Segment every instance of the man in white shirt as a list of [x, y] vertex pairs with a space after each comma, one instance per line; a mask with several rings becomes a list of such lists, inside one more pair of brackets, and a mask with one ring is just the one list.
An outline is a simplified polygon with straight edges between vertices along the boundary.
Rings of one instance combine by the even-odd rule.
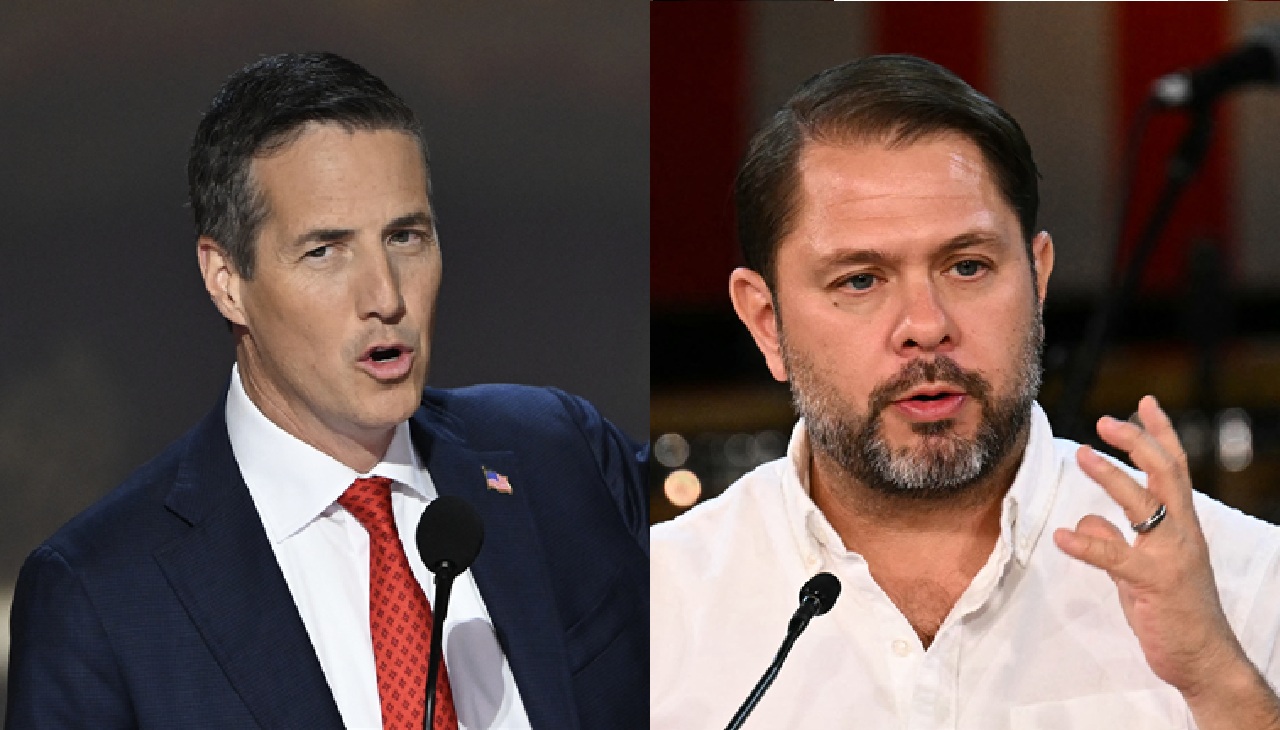
[[36, 549], [23, 567], [14, 601], [6, 727], [422, 728], [434, 582], [414, 539], [420, 516], [437, 495], [461, 496], [477, 510], [488, 531], [480, 556], [453, 587], [432, 729], [645, 727], [644, 668], [647, 645], [647, 526], [644, 453], [582, 400], [552, 389], [494, 385], [443, 391], [424, 387], [441, 263], [420, 124], [405, 103], [365, 69], [331, 53], [266, 57], [231, 76], [207, 112], [193, 141], [189, 171], [204, 286], [231, 328], [237, 360], [225, 398], [192, 431]]
[[1054, 437], [1034, 398], [1040, 385], [1041, 309], [1054, 259], [1053, 241], [1035, 228], [1038, 174], [1023, 132], [1005, 112], [945, 69], [912, 56], [866, 58], [830, 69], [807, 81], [753, 139], [737, 180], [738, 229], [747, 265], [730, 276], [731, 298], [776, 379], [789, 382], [799, 416], [786, 457], [755, 469], [714, 499], [652, 530], [651, 724], [663, 728], [721, 727], [733, 716], [777, 651], [802, 583], [823, 570], [838, 576], [844, 589], [828, 615], [813, 619], [746, 727], [1059, 728], [1280, 728], [1280, 704], [1268, 683], [1280, 675], [1280, 531], [1193, 492], [1177, 436], [1153, 397], [1139, 403], [1140, 425], [1106, 418], [1097, 423], [1100, 438], [1127, 454], [1140, 472]]

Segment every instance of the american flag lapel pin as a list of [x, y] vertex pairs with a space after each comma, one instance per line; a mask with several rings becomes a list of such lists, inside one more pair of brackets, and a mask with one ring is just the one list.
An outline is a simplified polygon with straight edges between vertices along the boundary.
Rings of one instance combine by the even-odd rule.
[[491, 469], [482, 466], [482, 470], [484, 474], [487, 488], [503, 494], [512, 494], [512, 487], [507, 477]]

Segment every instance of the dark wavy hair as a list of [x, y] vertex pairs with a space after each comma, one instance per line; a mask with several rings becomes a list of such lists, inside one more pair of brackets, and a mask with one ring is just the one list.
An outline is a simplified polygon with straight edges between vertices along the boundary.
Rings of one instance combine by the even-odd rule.
[[267, 212], [265, 200], [251, 176], [252, 159], [267, 155], [296, 139], [308, 123], [336, 124], [348, 130], [394, 130], [408, 133], [418, 140], [425, 162], [427, 153], [419, 121], [408, 105], [378, 78], [357, 64], [332, 53], [279, 54], [261, 59], [229, 77], [202, 118], [191, 146], [188, 164], [189, 197], [198, 236], [208, 236], [224, 248], [237, 272], [248, 279], [254, 275], [254, 242]]

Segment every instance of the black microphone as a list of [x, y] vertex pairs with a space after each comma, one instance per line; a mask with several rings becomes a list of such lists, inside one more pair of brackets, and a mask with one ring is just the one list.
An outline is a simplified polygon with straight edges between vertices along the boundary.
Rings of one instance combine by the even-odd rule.
[[433, 608], [433, 624], [426, 689], [426, 711], [424, 717], [424, 730], [429, 730], [433, 725], [438, 667], [441, 658], [444, 626], [453, 580], [474, 563], [483, 542], [484, 530], [479, 515], [464, 499], [446, 495], [437, 498], [426, 506], [416, 530], [416, 541], [423, 564], [434, 573], [435, 593], [435, 604]]
[[814, 576], [806, 582], [800, 591], [799, 598], [800, 604], [790, 620], [786, 636], [772, 663], [727, 726], [725, 730], [737, 730], [744, 722], [778, 674], [782, 664], [800, 634], [814, 617], [826, 613], [831, 609], [839, 595], [841, 588], [839, 580], [831, 573], [823, 572]]
[[1246, 34], [1243, 45], [1219, 59], [1193, 70], [1185, 70], [1163, 76], [1152, 85], [1152, 98], [1163, 107], [1204, 107], [1224, 93], [1244, 84], [1255, 83], [1275, 84], [1280, 82], [1280, 24], [1273, 23], [1256, 27]]

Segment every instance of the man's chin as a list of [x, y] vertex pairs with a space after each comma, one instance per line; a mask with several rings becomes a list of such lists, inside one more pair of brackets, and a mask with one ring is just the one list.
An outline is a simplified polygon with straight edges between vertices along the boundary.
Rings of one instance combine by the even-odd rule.
[[393, 427], [410, 418], [420, 405], [422, 388], [415, 385], [410, 379], [391, 385], [385, 385], [362, 398], [360, 403], [364, 424], [373, 427]]
[[967, 440], [975, 438], [979, 424], [966, 423], [968, 419], [958, 418], [949, 418], [933, 420], [908, 419], [885, 414], [881, 427], [884, 439], [892, 448], [913, 448], [936, 442], [940, 439], [948, 440], [963, 439]]
[[961, 435], [958, 431], [959, 427], [955, 419], [943, 419], [934, 421], [917, 422], [910, 424], [910, 430], [913, 436], [928, 439], [946, 437], [953, 438]]

